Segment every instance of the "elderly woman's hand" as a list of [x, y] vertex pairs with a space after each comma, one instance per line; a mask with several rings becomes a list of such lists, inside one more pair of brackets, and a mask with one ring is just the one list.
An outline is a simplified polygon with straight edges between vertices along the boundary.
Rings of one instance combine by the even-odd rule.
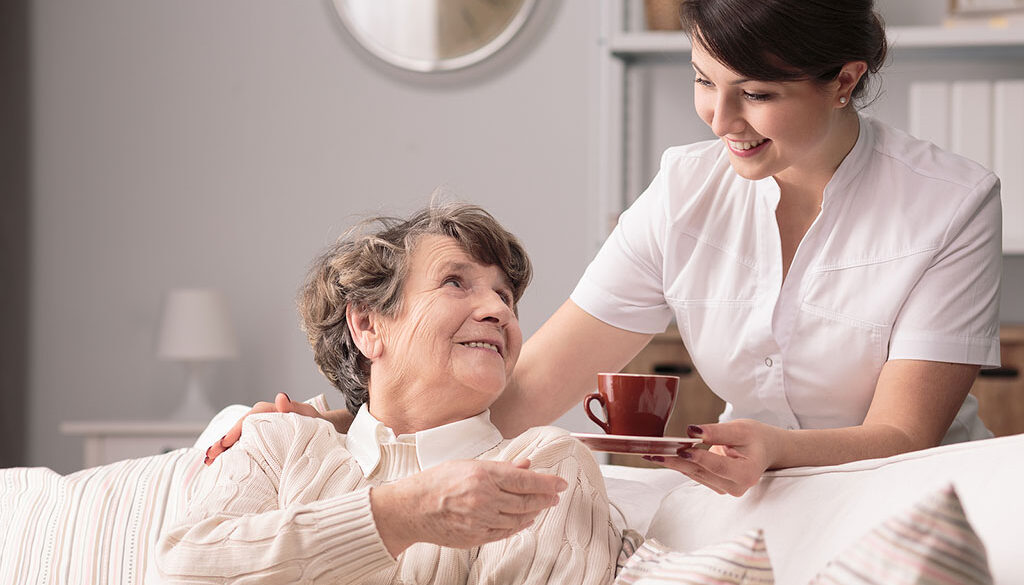
[[566, 481], [558, 476], [537, 473], [529, 470], [529, 460], [522, 459], [514, 462], [474, 461], [451, 461], [392, 483], [373, 488], [370, 495], [373, 516], [382, 539], [389, 552], [395, 557], [415, 542], [427, 542], [455, 548], [468, 548], [508, 537], [531, 525], [540, 512], [558, 502], [558, 493], [568, 488]]
[[301, 402], [294, 402], [284, 393], [277, 393], [274, 403], [266, 402], [259, 402], [234, 425], [220, 440], [209, 447], [206, 452], [205, 464], [209, 465], [222, 453], [235, 444], [241, 436], [243, 423], [246, 417], [253, 414], [274, 412], [281, 413], [294, 413], [327, 420], [333, 424], [339, 432], [345, 432], [352, 420], [352, 416], [345, 410], [339, 417], [339, 411], [332, 411], [322, 414], [311, 405]]
[[708, 450], [697, 448], [680, 450], [678, 457], [649, 458], [667, 467], [678, 470], [692, 479], [707, 486], [718, 493], [741, 496], [751, 487], [756, 484], [775, 459], [783, 430], [754, 420], [741, 419], [729, 422], [688, 427], [689, 437], [700, 439], [711, 446]]

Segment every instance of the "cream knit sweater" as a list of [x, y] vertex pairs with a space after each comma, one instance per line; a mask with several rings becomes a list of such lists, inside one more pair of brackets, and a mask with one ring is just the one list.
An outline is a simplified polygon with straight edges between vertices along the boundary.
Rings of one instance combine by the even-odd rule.
[[525, 457], [531, 459], [531, 470], [563, 477], [569, 485], [557, 505], [541, 513], [533, 525], [509, 538], [470, 549], [455, 549], [424, 543], [414, 544], [394, 560], [386, 550], [374, 524], [369, 501], [369, 489], [419, 471], [413, 444], [385, 444], [380, 464], [367, 479], [345, 446], [346, 438], [325, 421], [292, 414], [251, 415], [245, 421], [241, 440], [203, 472], [185, 518], [161, 537], [156, 560], [164, 582], [210, 583], [455, 584], [610, 584], [622, 541], [609, 516], [609, 505], [599, 468], [588, 449], [562, 430], [550, 427], [534, 428], [512, 440], [506, 440], [477, 458], [482, 460], [509, 461]]

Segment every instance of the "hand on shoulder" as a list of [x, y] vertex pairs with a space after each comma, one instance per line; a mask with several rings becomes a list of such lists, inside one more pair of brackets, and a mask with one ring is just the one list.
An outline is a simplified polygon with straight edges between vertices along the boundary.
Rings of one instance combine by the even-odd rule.
[[[244, 422], [250, 415], [265, 413], [295, 413], [303, 416], [327, 420], [337, 428], [339, 422], [344, 423], [344, 418], [337, 415], [337, 411], [329, 411], [332, 415], [330, 419], [310, 404], [292, 401], [286, 393], [277, 393], [274, 402], [257, 402], [250, 411], [243, 416], [220, 440], [208, 447], [204, 461], [206, 465], [210, 465], [216, 458], [237, 443], [242, 435]], [[349, 424], [345, 424], [346, 431]], [[351, 422], [350, 416], [347, 423]]]

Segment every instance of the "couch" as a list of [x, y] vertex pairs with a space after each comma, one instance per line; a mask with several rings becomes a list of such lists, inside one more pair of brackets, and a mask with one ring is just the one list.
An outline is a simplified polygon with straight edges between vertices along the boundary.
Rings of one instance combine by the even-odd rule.
[[1024, 434], [945, 446], [891, 457], [826, 467], [805, 467], [770, 472], [741, 498], [718, 494], [668, 469], [636, 469], [602, 465], [611, 500], [622, 505], [630, 523], [648, 537], [675, 551], [696, 551], [711, 544], [729, 541], [753, 530], [762, 531], [776, 584], [805, 584], [881, 524], [910, 510], [915, 504], [950, 485], [955, 491], [970, 527], [984, 546], [992, 582], [1001, 585], [1024, 585]]
[[[1020, 487], [1024, 482], [1024, 434], [831, 467], [793, 469], [771, 472], [742, 498], [718, 495], [671, 470], [602, 465], [616, 520], [628, 535], [647, 535], [641, 551], [631, 557], [622, 583], [705, 582], [674, 580], [636, 580], [655, 563], [669, 560], [656, 551], [677, 553], [677, 557], [756, 533], [776, 583], [805, 584], [877, 526], [935, 491], [952, 485], [973, 530], [985, 547], [993, 583], [1005, 585], [1024, 584], [1024, 507]], [[236, 405], [219, 412], [192, 448], [61, 475], [44, 468], [0, 469], [0, 584], [110, 583], [127, 584], [151, 582], [154, 547], [162, 526], [173, 521], [184, 509], [202, 464], [204, 449], [223, 434], [247, 407]], [[727, 583], [769, 583], [740, 577]], [[623, 549], [625, 554], [640, 543], [634, 540]]]

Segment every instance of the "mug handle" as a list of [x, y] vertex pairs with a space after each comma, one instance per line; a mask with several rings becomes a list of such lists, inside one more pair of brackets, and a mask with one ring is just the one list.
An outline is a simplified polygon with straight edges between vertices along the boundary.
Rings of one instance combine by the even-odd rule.
[[607, 411], [605, 399], [600, 393], [591, 393], [584, 398], [583, 405], [585, 411], [589, 418], [605, 431], [606, 434], [611, 434], [610, 426], [609, 423], [601, 419], [593, 413], [590, 406], [593, 400], [600, 402], [602, 409], [607, 417]]

